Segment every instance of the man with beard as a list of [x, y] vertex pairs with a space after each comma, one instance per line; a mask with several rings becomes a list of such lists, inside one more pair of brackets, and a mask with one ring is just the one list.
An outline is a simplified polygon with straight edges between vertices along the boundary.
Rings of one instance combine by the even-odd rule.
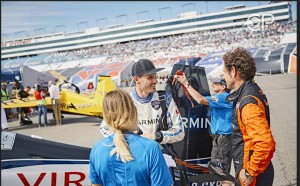
[[276, 143], [273, 137], [270, 127], [270, 114], [268, 102], [266, 96], [259, 86], [253, 81], [256, 71], [256, 64], [255, 60], [247, 50], [242, 48], [238, 48], [224, 54], [223, 58], [224, 62], [224, 77], [227, 84], [227, 87], [233, 91], [226, 99], [229, 101], [233, 102], [233, 106], [232, 123], [233, 127], [232, 138], [232, 149], [234, 166], [237, 179], [235, 185], [257, 185], [270, 186], [273, 184], [274, 174], [274, 169], [271, 160], [275, 151], [275, 147]]

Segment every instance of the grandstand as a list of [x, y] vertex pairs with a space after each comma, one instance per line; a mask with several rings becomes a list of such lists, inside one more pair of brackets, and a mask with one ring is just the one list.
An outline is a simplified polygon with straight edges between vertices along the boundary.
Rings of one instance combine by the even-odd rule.
[[285, 46], [283, 45], [278, 45], [280, 46], [275, 46], [271, 48], [269, 47], [259, 49], [256, 55], [254, 56], [256, 60], [256, 66], [258, 70], [256, 71], [259, 73], [270, 73], [268, 74], [276, 73], [280, 73], [281, 71], [281, 55], [284, 51]]
[[[77, 74], [91, 67], [98, 67], [102, 65], [107, 67], [101, 73], [98, 68], [97, 74], [108, 75], [112, 75], [119, 86], [128, 79], [127, 75], [121, 75], [123, 70], [129, 68], [129, 64], [139, 58], [149, 58], [158, 66], [169, 68], [181, 59], [202, 57], [207, 54], [220, 53], [237, 47], [242, 46], [250, 50], [255, 50], [259, 63], [263, 61], [268, 57], [269, 62], [281, 60], [279, 67], [263, 70], [261, 72], [270, 71], [274, 73], [283, 72], [287, 72], [288, 64], [287, 56], [296, 46], [296, 42], [293, 33], [296, 33], [296, 22], [291, 22], [290, 2], [281, 2], [279, 3], [250, 7], [241, 6], [237, 7], [227, 7], [225, 11], [203, 14], [198, 14], [194, 12], [180, 16], [174, 19], [159, 21], [147, 21], [135, 25], [127, 26], [120, 25], [117, 27], [100, 30], [99, 28], [91, 28], [80, 32], [64, 33], [56, 33], [1, 41], [1, 65], [2, 69], [8, 69], [23, 66], [27, 66], [41, 72], [56, 71], [68, 78], [77, 76], [77, 80], [73, 82], [75, 84], [88, 79], [83, 78]], [[265, 30], [250, 30], [245, 23], [249, 17], [253, 14], [273, 14], [275, 22], [265, 25]], [[207, 71], [210, 71], [222, 62], [220, 55], [217, 60], [207, 60]], [[273, 52], [273, 49], [265, 49], [269, 46], [280, 45], [284, 39], [282, 50]], [[113, 65], [115, 64], [123, 64], [123, 66]], [[276, 56], [280, 53], [280, 57]], [[203, 60], [201, 63], [205, 64]]]

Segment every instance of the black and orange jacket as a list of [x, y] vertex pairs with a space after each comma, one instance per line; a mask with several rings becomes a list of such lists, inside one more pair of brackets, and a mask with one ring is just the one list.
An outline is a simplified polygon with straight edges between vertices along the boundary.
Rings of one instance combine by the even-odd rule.
[[[232, 93], [227, 97], [227, 101], [233, 101], [233, 108], [232, 123], [233, 127], [232, 140], [232, 146], [233, 158], [236, 176], [242, 168], [246, 168], [251, 176], [256, 177], [265, 171], [270, 162], [274, 152], [276, 143], [272, 135], [270, 128], [270, 117], [268, 101], [264, 93], [257, 84], [249, 80], [244, 82], [238, 90]], [[251, 185], [255, 185], [256, 181], [255, 178]]]

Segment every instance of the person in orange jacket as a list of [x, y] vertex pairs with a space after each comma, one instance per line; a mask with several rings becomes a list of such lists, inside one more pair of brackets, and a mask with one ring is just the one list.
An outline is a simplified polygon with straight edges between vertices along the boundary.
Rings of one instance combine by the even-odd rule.
[[232, 90], [231, 94], [227, 96], [226, 100], [233, 102], [233, 113], [232, 122], [233, 126], [232, 141], [232, 149], [234, 165], [236, 176], [236, 185], [247, 185], [270, 186], [273, 184], [274, 176], [274, 169], [271, 160], [275, 151], [275, 147], [276, 143], [270, 129], [270, 115], [268, 102], [266, 96], [258, 85], [254, 82], [254, 78], [256, 71], [256, 64], [255, 60], [248, 51], [243, 48], [238, 47], [235, 50], [225, 53], [223, 57], [224, 63], [224, 77], [228, 88]]

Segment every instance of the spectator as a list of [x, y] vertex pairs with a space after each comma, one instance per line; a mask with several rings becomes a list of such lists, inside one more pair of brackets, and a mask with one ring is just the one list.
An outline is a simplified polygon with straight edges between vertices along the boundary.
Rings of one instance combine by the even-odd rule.
[[11, 99], [17, 99], [16, 94], [17, 96], [17, 94], [21, 88], [21, 85], [17, 82], [13, 82], [12, 92], [11, 97]]
[[272, 185], [274, 177], [274, 169], [271, 160], [275, 151], [275, 147], [276, 143], [273, 137], [270, 127], [270, 115], [268, 102], [266, 96], [258, 85], [252, 81], [256, 72], [256, 64], [255, 60], [248, 51], [243, 48], [236, 48], [235, 50], [225, 53], [223, 57], [224, 63], [224, 77], [227, 83], [228, 88], [234, 91], [226, 98], [233, 103], [233, 113], [232, 122], [233, 126], [232, 145], [233, 159], [235, 171], [237, 175], [236, 185]]
[[34, 91], [35, 91], [34, 87], [32, 88], [29, 86], [26, 87], [29, 88], [29, 93], [28, 91], [29, 96], [34, 96]]
[[4, 101], [9, 100], [10, 96], [10, 95], [7, 88], [7, 84], [5, 83], [1, 83], [1, 101]]
[[[167, 115], [168, 119], [170, 123], [168, 123], [169, 129], [162, 131], [162, 122], [159, 121], [162, 113], [159, 96], [156, 90], [156, 86], [158, 82], [156, 73], [163, 69], [157, 69], [151, 61], [147, 59], [140, 59], [139, 61], [135, 62], [132, 68], [131, 72], [136, 86], [131, 95], [138, 110], [138, 120], [139, 122], [138, 127], [143, 136], [156, 141], [161, 144], [172, 143], [180, 141], [184, 138], [184, 128], [182, 123], [180, 114], [176, 105], [174, 101], [171, 97], [166, 98], [166, 107], [168, 108]], [[101, 133], [106, 136], [113, 133], [111, 132], [104, 122], [102, 122], [100, 128]]]
[[54, 83], [51, 81], [48, 83], [50, 87], [49, 88], [49, 92], [51, 100], [53, 110], [56, 123], [56, 126], [58, 126], [62, 124], [61, 118], [60, 103], [60, 98], [59, 87], [57, 86], [58, 80], [56, 79]]
[[[211, 161], [217, 163], [229, 173], [230, 171], [232, 156], [231, 149], [232, 145], [231, 140], [232, 128], [232, 124], [231, 120], [232, 116], [232, 103], [226, 102], [226, 98], [229, 94], [229, 91], [226, 86], [227, 86], [226, 82], [222, 79], [222, 75], [215, 77], [210, 79], [214, 93], [210, 96], [204, 96], [199, 93], [192, 85], [191, 87], [184, 73], [183, 75], [175, 75], [174, 78], [177, 78], [179, 82], [183, 84], [187, 89], [187, 90], [196, 102], [199, 104], [209, 105], [211, 109], [211, 132], [213, 135], [213, 146], [211, 154]], [[224, 181], [223, 185], [232, 185], [226, 181], [226, 184]]]
[[16, 86], [13, 85], [12, 89], [12, 93], [10, 99], [16, 99], [16, 95], [18, 91]]
[[[40, 100], [41, 99], [40, 96], [41, 86], [39, 84], [35, 84], [34, 86], [34, 90], [33, 94], [36, 99], [36, 100]], [[33, 113], [34, 112], [38, 113], [38, 106], [34, 107]]]
[[[30, 88], [28, 85], [26, 88], [22, 89], [20, 89], [16, 96], [17, 98], [17, 99], [21, 100], [28, 97], [29, 96], [29, 92]], [[23, 121], [24, 117], [27, 117], [28, 109], [28, 107], [23, 107], [19, 108], [19, 125], [21, 126], [23, 125]]]
[[168, 186], [173, 184], [173, 180], [165, 161], [162, 153], [158, 144], [152, 140], [144, 138], [133, 133], [136, 130], [138, 122], [138, 116], [137, 109], [131, 97], [127, 92], [120, 90], [116, 90], [107, 93], [104, 97], [102, 103], [103, 113], [103, 117], [107, 126], [115, 133], [110, 136], [96, 143], [93, 147], [90, 154], [90, 177], [92, 186], [107, 185], [127, 185], [136, 186], [140, 185], [147, 186], [153, 185], [158, 186]]
[[[18, 95], [16, 94], [20, 91], [20, 87], [21, 88], [19, 83], [15, 82], [13, 82], [12, 92], [11, 97], [11, 99], [17, 99], [16, 95]], [[16, 117], [14, 116], [18, 117], [17, 114], [14, 113], [19, 113], [19, 109], [21, 108], [12, 108], [10, 114], [12, 117]]]
[[40, 128], [41, 126], [41, 116], [43, 113], [44, 123], [45, 128], [47, 125], [47, 103], [45, 99], [46, 97], [47, 92], [45, 90], [41, 90], [40, 85], [36, 85], [35, 88], [35, 92], [34, 92], [36, 100], [38, 100], [38, 124]]
[[[230, 90], [227, 87], [226, 81], [219, 77], [209, 79], [212, 83], [212, 87], [214, 92], [212, 96], [205, 96], [211, 109], [211, 132], [213, 136], [213, 147], [211, 155], [211, 161], [216, 163], [226, 170], [229, 174], [230, 173], [232, 157], [232, 115], [232, 108], [233, 106], [231, 102], [226, 102], [226, 98], [229, 94]], [[228, 181], [223, 181], [222, 186], [228, 185], [230, 186], [233, 184]]]
[[[28, 93], [28, 97], [34, 97], [34, 88], [32, 88], [29, 86], [26, 87], [29, 89]], [[31, 107], [27, 107], [28, 111], [26, 112], [30, 114], [33, 113], [35, 108], [34, 107], [32, 111]]]

